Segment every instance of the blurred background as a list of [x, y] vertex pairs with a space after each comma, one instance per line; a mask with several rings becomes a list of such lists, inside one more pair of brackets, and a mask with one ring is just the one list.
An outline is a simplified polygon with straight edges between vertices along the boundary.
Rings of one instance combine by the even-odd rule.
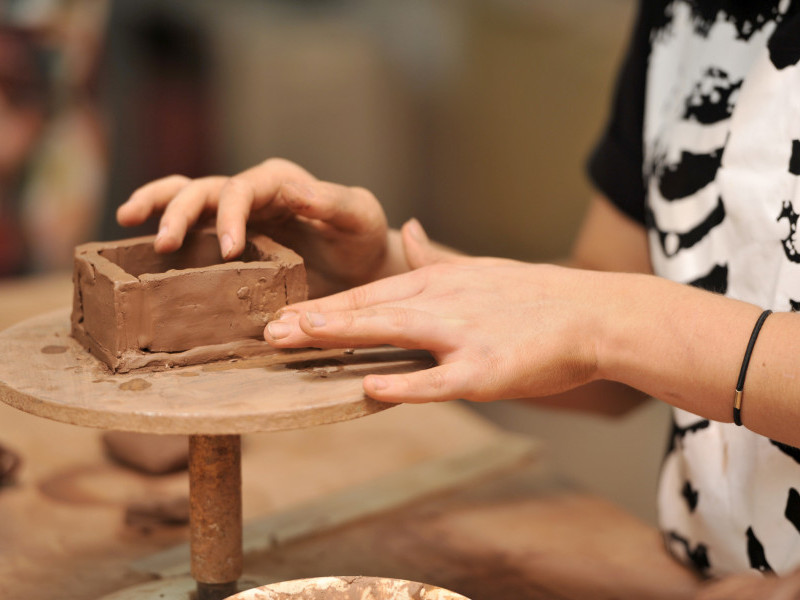
[[[284, 0], [3, 0], [0, 4], [0, 278], [70, 269], [73, 247], [81, 242], [153, 232], [154, 225], [123, 232], [114, 222], [114, 210], [138, 185], [173, 172], [191, 176], [236, 172], [274, 155], [293, 159], [323, 179], [370, 188], [382, 202], [393, 227], [416, 215], [434, 238], [468, 252], [537, 261], [558, 258], [569, 249], [591, 190], [582, 163], [603, 125], [617, 64], [621, 57], [635, 7], [633, 0]], [[666, 442], [667, 407], [654, 402], [626, 418], [614, 421], [548, 412], [502, 403], [473, 407], [502, 426], [546, 440], [551, 463], [564, 477], [608, 497], [653, 522], [658, 464]]]

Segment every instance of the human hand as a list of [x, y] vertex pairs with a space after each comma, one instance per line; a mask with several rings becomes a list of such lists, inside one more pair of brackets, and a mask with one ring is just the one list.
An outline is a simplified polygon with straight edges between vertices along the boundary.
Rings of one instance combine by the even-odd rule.
[[800, 600], [800, 572], [796, 571], [783, 577], [765, 576], [755, 573], [728, 576], [701, 586], [694, 600]]
[[140, 225], [152, 215], [162, 212], [155, 248], [160, 254], [180, 248], [188, 229], [205, 217], [216, 215], [216, 226], [222, 257], [228, 261], [242, 254], [245, 243], [245, 230], [247, 223], [294, 250], [305, 259], [312, 296], [330, 293], [368, 282], [376, 278], [388, 260], [386, 217], [377, 199], [367, 190], [320, 181], [296, 164], [282, 159], [270, 159], [233, 177], [215, 176], [193, 179], [177, 175], [153, 181], [136, 190], [117, 212], [117, 220], [124, 226]]
[[595, 374], [595, 351], [598, 274], [547, 265], [534, 265], [508, 260], [454, 256], [431, 247], [417, 223], [408, 223], [402, 232], [408, 262], [419, 269], [321, 299], [295, 304], [283, 310], [279, 319], [268, 324], [264, 339], [276, 347], [353, 347], [389, 344], [405, 348], [430, 350], [439, 366], [412, 374], [369, 376], [364, 379], [365, 393], [378, 400], [394, 402], [442, 401], [461, 398], [478, 401], [550, 395], [590, 382]]

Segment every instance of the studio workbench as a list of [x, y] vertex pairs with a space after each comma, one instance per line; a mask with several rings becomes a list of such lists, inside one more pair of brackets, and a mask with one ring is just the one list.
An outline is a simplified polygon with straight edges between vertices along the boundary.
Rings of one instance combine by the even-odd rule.
[[[244, 582], [254, 585], [325, 575], [366, 575], [415, 580], [449, 589], [474, 600], [505, 599], [607, 599], [690, 598], [698, 585], [694, 577], [667, 556], [657, 531], [606, 501], [568, 486], [547, 469], [545, 454], [535, 441], [506, 434], [459, 403], [394, 407], [359, 419], [304, 429], [243, 435], [241, 452], [243, 516]], [[110, 461], [100, 442], [101, 430], [48, 420], [0, 403], [0, 444], [22, 457], [15, 483], [0, 488], [0, 598], [7, 600], [78, 600], [147, 598], [147, 587], [189, 574], [188, 525], [179, 521], [143, 522], [131, 518], [131, 508], [143, 503], [171, 505], [188, 496], [188, 474], [145, 475]], [[0, 330], [70, 303], [72, 288], [68, 274], [0, 283]]]

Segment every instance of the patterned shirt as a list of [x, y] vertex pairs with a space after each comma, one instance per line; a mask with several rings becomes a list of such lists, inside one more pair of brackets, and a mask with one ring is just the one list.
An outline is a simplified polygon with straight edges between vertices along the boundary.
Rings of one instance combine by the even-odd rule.
[[[636, 29], [618, 81], [611, 118], [605, 133], [590, 159], [589, 172], [596, 186], [627, 215], [646, 226], [654, 274], [778, 311], [800, 311], [800, 239], [796, 239], [800, 190], [800, 1], [659, 0], [641, 3]], [[668, 548], [677, 557], [706, 576], [753, 570], [783, 574], [800, 567], [800, 451], [735, 425], [711, 421], [682, 410], [673, 409], [673, 427], [659, 485], [659, 522]], [[747, 340], [720, 339], [720, 344], [746, 344]]]

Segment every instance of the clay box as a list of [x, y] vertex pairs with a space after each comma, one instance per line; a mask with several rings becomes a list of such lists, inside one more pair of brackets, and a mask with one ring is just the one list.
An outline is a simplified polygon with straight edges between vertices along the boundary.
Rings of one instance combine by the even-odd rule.
[[190, 233], [181, 249], [171, 254], [157, 254], [153, 248], [153, 236], [110, 242], [89, 243], [77, 247], [75, 251], [72, 335], [116, 373], [144, 367], [166, 367], [194, 364], [238, 356], [252, 356], [273, 351], [263, 340], [263, 328], [281, 306], [306, 299], [307, 290], [303, 260], [296, 254], [263, 235], [249, 235], [243, 255], [237, 260], [225, 263], [221, 258], [216, 235], [210, 231]]

